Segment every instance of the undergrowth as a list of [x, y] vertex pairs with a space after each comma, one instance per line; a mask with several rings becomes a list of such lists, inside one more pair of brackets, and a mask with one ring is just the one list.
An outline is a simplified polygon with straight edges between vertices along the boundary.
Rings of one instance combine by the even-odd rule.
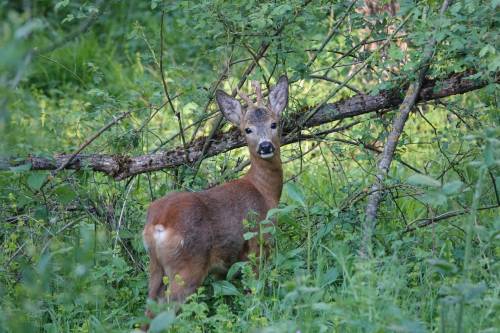
[[[25, 164], [0, 172], [0, 332], [126, 332], [150, 322], [152, 332], [441, 332], [500, 332], [500, 240], [499, 191], [500, 129], [497, 85], [493, 82], [481, 90], [418, 106], [405, 127], [390, 171], [374, 237], [373, 258], [365, 258], [359, 254], [366, 199], [374, 179], [377, 155], [366, 147], [379, 148], [385, 140], [394, 113], [359, 116], [349, 130], [282, 147], [286, 183], [279, 208], [271, 211], [268, 221], [255, 221], [273, 240], [269, 257], [234, 264], [223, 281], [209, 278], [176, 314], [169, 305], [146, 302], [148, 258], [141, 239], [148, 203], [174, 190], [201, 190], [243, 174], [239, 169], [248, 154], [244, 147], [204, 160], [199, 171], [187, 166], [144, 174], [120, 182], [86, 168], [63, 171], [42, 188], [50, 172], [32, 170]], [[7, 97], [8, 112], [0, 114], [0, 157], [45, 156], [72, 151], [119, 113], [132, 110], [131, 116], [102, 134], [83, 153], [139, 155], [180, 145], [173, 109], [156, 107], [165, 102], [162, 79], [159, 73], [159, 25], [161, 1], [127, 3], [114, 1], [90, 30], [53, 51], [35, 58], [14, 90], [9, 88], [3, 73], [22, 68], [22, 56], [32, 45], [47, 46], [84, 22], [93, 6], [90, 2], [58, 1], [32, 2], [31, 11], [20, 11], [18, 2], [0, 1], [0, 104]], [[267, 55], [248, 77], [259, 81], [287, 72], [292, 80], [289, 112], [299, 112], [322, 100], [335, 87], [332, 82], [312, 80], [310, 75], [325, 69], [341, 82], [351, 73], [352, 61], [366, 61], [368, 49], [356, 48], [350, 56], [342, 56], [363, 40], [368, 24], [361, 13], [353, 11], [311, 69], [304, 66], [332, 26], [348, 8], [345, 2], [314, 2], [300, 13], [301, 1], [275, 2], [238, 2], [202, 1], [194, 3], [178, 2], [166, 5], [164, 66], [166, 79], [176, 110], [182, 114], [187, 136], [208, 136], [216, 110], [211, 100], [212, 91], [221, 74], [221, 87], [228, 92], [237, 85], [255, 51], [277, 25], [295, 18], [272, 42]], [[497, 2], [470, 1], [454, 3], [443, 23], [442, 45], [436, 52], [429, 76], [444, 77], [472, 67], [480, 78], [498, 76], [498, 53], [494, 47]], [[408, 55], [392, 45], [386, 54], [374, 56], [362, 73], [348, 84], [374, 96], [411, 78], [421, 45], [425, 43], [438, 4], [400, 1], [401, 13], [391, 18], [384, 14], [371, 26], [375, 39], [388, 37], [385, 29], [409, 17], [404, 36], [408, 38]], [[355, 95], [345, 86], [333, 99], [337, 100]], [[143, 315], [147, 306], [159, 314], [152, 322]], [[209, 117], [195, 134], [196, 121]], [[328, 124], [316, 129], [321, 132], [339, 124]], [[233, 61], [231, 70], [223, 75], [224, 65]], [[23, 31], [30, 37], [17, 38]], [[328, 69], [336, 61], [335, 72]]]

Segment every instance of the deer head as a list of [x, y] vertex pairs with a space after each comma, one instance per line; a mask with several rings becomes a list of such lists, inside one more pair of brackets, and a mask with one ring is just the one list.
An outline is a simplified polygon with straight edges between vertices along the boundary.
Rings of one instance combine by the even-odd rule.
[[251, 154], [265, 160], [271, 159], [275, 154], [279, 152], [280, 142], [280, 131], [279, 127], [281, 115], [287, 104], [288, 100], [288, 80], [286, 76], [281, 76], [278, 81], [275, 87], [270, 90], [268, 103], [264, 105], [261, 89], [259, 83], [255, 81], [253, 83], [257, 99], [255, 103], [243, 92], [238, 92], [240, 96], [247, 104], [246, 108], [243, 108], [239, 101], [220, 90], [216, 90], [216, 99], [220, 109], [226, 119], [239, 128], [242, 134], [245, 138]]

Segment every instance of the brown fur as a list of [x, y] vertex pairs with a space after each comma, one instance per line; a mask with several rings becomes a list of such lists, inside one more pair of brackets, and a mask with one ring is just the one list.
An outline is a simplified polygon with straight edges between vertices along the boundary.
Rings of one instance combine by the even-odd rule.
[[[250, 252], [259, 255], [259, 247], [256, 240], [244, 241], [243, 236], [245, 231], [242, 221], [255, 212], [258, 221], [264, 219], [269, 209], [277, 206], [281, 193], [283, 179], [279, 145], [279, 129], [271, 129], [272, 122], [279, 122], [280, 115], [285, 106], [288, 96], [287, 79], [282, 77], [279, 82], [270, 105], [266, 108], [250, 105], [244, 114], [238, 102], [220, 91], [218, 102], [225, 116], [239, 126], [246, 138], [250, 154], [251, 166], [247, 174], [241, 178], [201, 192], [191, 192], [173, 193], [155, 201], [149, 206], [147, 223], [143, 231], [144, 241], [150, 255], [150, 276], [148, 297], [154, 300], [163, 300], [181, 302], [201, 284], [209, 272], [214, 272], [221, 276], [235, 262], [247, 259]], [[271, 141], [275, 149], [274, 155], [266, 160], [258, 154], [258, 146], [262, 140]], [[167, 290], [163, 283], [163, 276], [168, 276], [169, 284]], [[245, 128], [253, 128], [252, 134], [245, 134]]]

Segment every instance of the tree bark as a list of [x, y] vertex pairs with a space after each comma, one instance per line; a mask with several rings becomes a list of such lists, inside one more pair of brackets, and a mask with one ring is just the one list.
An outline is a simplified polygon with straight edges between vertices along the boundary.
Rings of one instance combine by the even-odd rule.
[[[406, 92], [405, 97], [399, 108], [399, 113], [394, 120], [391, 132], [390, 132], [381, 157], [377, 167], [376, 179], [371, 189], [371, 193], [368, 199], [363, 227], [363, 239], [360, 252], [363, 257], [371, 257], [371, 240], [376, 224], [378, 208], [384, 191], [384, 183], [386, 178], [397, 146], [407, 120], [411, 111], [416, 104], [421, 90], [423, 86], [424, 79], [434, 52], [436, 44], [436, 39], [434, 35], [425, 47], [421, 61], [419, 62], [421, 66], [414, 81], [411, 82]], [[440, 16], [442, 16], [450, 4], [451, 0], [444, 0], [440, 10]]]
[[[198, 138], [185, 151], [183, 147], [139, 156], [100, 154], [83, 154], [75, 156], [65, 169], [90, 170], [103, 173], [120, 180], [142, 173], [177, 167], [187, 163], [192, 163], [201, 158], [206, 158], [244, 146], [244, 140], [237, 129], [233, 129], [213, 137], [210, 147], [202, 157], [203, 146], [207, 137]], [[403, 102], [402, 89], [397, 88], [385, 91], [375, 96], [359, 95], [334, 103], [328, 103], [321, 107], [316, 114], [305, 123], [304, 127], [310, 128], [331, 122], [375, 112], [381, 112], [398, 106]], [[417, 98], [417, 102], [424, 102], [477, 90], [487, 85], [487, 82], [469, 78], [474, 74], [470, 71], [452, 75], [440, 81], [428, 80], [424, 82]], [[0, 159], [0, 170], [8, 170], [12, 167], [29, 164], [31, 170], [55, 170], [65, 163], [73, 154], [59, 154], [51, 158], [32, 156], [22, 159]], [[295, 122], [306, 112], [315, 107], [309, 107], [294, 113], [286, 123], [283, 130], [283, 138], [293, 130]], [[299, 133], [286, 139], [284, 145], [296, 142], [301, 138]]]

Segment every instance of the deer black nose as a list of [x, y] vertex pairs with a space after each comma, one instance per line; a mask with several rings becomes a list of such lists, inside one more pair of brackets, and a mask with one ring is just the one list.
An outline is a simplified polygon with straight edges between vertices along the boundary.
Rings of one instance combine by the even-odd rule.
[[273, 145], [270, 141], [266, 141], [259, 144], [259, 153], [262, 154], [269, 154], [274, 153], [275, 149]]

